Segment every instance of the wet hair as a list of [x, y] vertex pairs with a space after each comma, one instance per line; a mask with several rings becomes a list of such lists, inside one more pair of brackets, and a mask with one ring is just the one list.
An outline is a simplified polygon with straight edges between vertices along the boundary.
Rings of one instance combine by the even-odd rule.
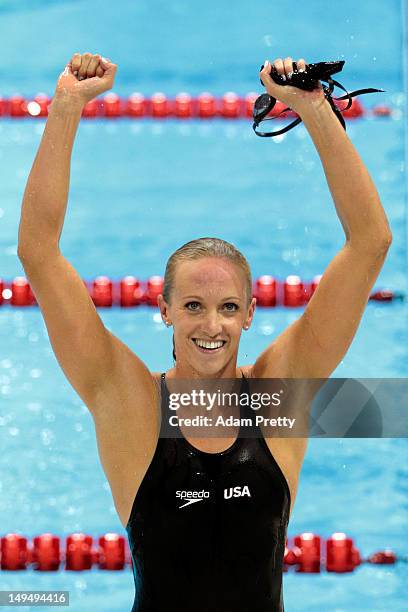
[[[249, 265], [244, 255], [232, 244], [219, 238], [211, 237], [203, 237], [188, 242], [177, 249], [169, 258], [166, 265], [164, 280], [163, 297], [166, 302], [170, 304], [172, 290], [174, 285], [176, 269], [179, 262], [190, 261], [211, 257], [224, 259], [236, 265], [243, 271], [246, 278], [246, 284], [247, 302], [249, 307], [252, 296], [252, 277]], [[173, 335], [173, 359], [176, 361], [174, 334]]]

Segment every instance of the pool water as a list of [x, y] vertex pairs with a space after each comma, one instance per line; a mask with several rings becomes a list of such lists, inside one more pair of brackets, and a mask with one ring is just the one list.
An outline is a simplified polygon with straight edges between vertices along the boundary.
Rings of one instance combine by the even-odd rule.
[[[202, 236], [218, 236], [234, 243], [248, 258], [254, 277], [269, 273], [281, 279], [292, 273], [307, 281], [324, 270], [345, 241], [318, 156], [303, 124], [278, 139], [259, 139], [253, 133], [249, 121], [130, 121], [82, 120], [74, 148], [69, 203], [61, 241], [62, 252], [85, 280], [104, 274], [116, 280], [130, 273], [142, 278], [163, 273], [168, 256], [184, 242]], [[384, 88], [387, 93], [362, 96], [363, 107], [385, 102], [394, 109], [392, 117], [348, 121], [346, 130], [372, 175], [391, 225], [394, 240], [376, 286], [407, 292], [403, 52], [404, 48], [400, 1], [378, 4], [374, 15], [371, 2], [324, 6], [316, 0], [302, 3], [283, 1], [276, 6], [262, 0], [253, 8], [242, 2], [211, 8], [183, 2], [122, 3], [120, 14], [107, 4], [72, 2], [4, 2], [0, 8], [3, 30], [2, 94], [53, 92], [55, 79], [72, 52], [90, 50], [104, 53], [119, 64], [116, 92], [120, 94], [188, 91], [194, 95], [205, 89], [219, 95], [231, 89], [242, 95], [261, 88], [256, 73], [264, 58], [291, 55], [311, 60], [347, 59], [340, 81], [350, 90], [365, 87]], [[110, 490], [98, 459], [93, 419], [58, 367], [39, 308], [0, 307], [0, 536], [13, 531], [31, 537], [49, 531], [63, 538], [77, 530], [96, 537], [110, 531], [125, 534], [114, 509]], [[363, 556], [388, 547], [406, 556], [408, 451], [406, 439], [310, 440], [288, 535], [310, 530], [326, 538], [338, 530], [351, 535]], [[299, 575], [291, 571], [284, 576], [285, 610], [360, 611], [405, 610], [407, 567], [401, 562], [395, 566], [364, 565], [350, 574]], [[0, 277], [8, 280], [24, 272], [17, 257], [17, 234], [23, 191], [44, 126], [43, 120], [0, 120]], [[406, 377], [408, 373], [407, 301], [385, 304], [369, 303], [351, 348], [333, 375], [339, 377]], [[130, 568], [123, 572], [1, 572], [1, 589], [69, 590], [72, 610], [130, 610], [135, 592]], [[104, 324], [157, 372], [171, 368], [172, 332], [164, 327], [154, 308], [141, 307], [133, 309], [98, 309]], [[253, 363], [261, 351], [303, 311], [302, 309], [257, 309], [253, 328], [241, 338], [239, 365]]]

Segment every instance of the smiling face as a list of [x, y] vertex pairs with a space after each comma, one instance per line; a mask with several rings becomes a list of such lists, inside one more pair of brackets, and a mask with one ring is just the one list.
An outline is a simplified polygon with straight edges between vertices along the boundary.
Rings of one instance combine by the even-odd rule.
[[201, 259], [178, 262], [169, 305], [160, 294], [158, 301], [163, 320], [173, 323], [177, 359], [176, 368], [178, 377], [236, 377], [236, 362], [240, 337], [244, 326], [250, 326], [253, 316], [256, 302], [254, 298], [248, 304], [247, 285], [245, 274], [239, 266], [225, 259], [213, 257], [206, 257]]

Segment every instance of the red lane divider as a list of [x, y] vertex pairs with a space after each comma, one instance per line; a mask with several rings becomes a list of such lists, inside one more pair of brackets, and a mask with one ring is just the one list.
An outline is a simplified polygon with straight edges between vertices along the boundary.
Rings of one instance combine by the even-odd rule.
[[[155, 275], [150, 277], [147, 281], [142, 281], [134, 276], [129, 275], [118, 281], [113, 281], [107, 276], [99, 276], [92, 281], [83, 281], [96, 307], [111, 307], [115, 306], [128, 307], [133, 307], [144, 304], [152, 307], [157, 307], [157, 297], [163, 290], [164, 279], [160, 276]], [[257, 305], [263, 307], [274, 307], [278, 306], [291, 307], [301, 307], [308, 303], [319, 283], [321, 275], [317, 276], [310, 282], [305, 282], [295, 275], [290, 275], [282, 282], [269, 275], [262, 275], [253, 284], [253, 296], [257, 298]], [[38, 305], [27, 279], [23, 276], [18, 276], [8, 282], [0, 278], [0, 305], [23, 306]], [[404, 300], [404, 294], [390, 289], [380, 289], [373, 292], [370, 296], [370, 300], [381, 302], [389, 302], [399, 300]]]
[[[193, 98], [189, 93], [181, 92], [172, 97], [167, 96], [161, 92], [157, 92], [148, 98], [139, 92], [135, 92], [126, 97], [122, 98], [112, 91], [102, 97], [93, 99], [85, 105], [82, 114], [83, 118], [106, 118], [110, 119], [122, 117], [135, 118], [151, 117], [159, 119], [170, 117], [181, 119], [195, 118], [204, 119], [219, 117], [228, 119], [251, 118], [255, 99], [260, 95], [255, 92], [249, 92], [243, 97], [234, 92], [227, 92], [219, 98], [208, 92], [204, 92]], [[21, 95], [16, 93], [9, 98], [0, 97], [0, 117], [23, 118], [42, 118], [47, 117], [52, 98], [44, 93], [39, 93], [32, 98], [25, 98]], [[367, 111], [357, 97], [352, 99], [352, 106], [343, 112], [343, 116], [349, 119], [361, 117], [368, 114], [381, 117], [392, 115], [392, 108], [385, 104], [381, 104], [373, 107], [371, 112]], [[276, 116], [287, 106], [278, 101], [268, 116]], [[292, 110], [282, 113], [281, 117], [297, 117], [296, 113]], [[346, 106], [346, 101], [340, 101], [337, 105], [341, 109]]]
[[322, 568], [329, 572], [342, 573], [353, 572], [355, 568], [364, 563], [379, 564], [394, 564], [398, 561], [406, 562], [408, 558], [400, 556], [390, 549], [376, 552], [365, 558], [362, 557], [360, 552], [355, 546], [352, 538], [341, 532], [336, 532], [331, 535], [322, 546], [321, 536], [311, 533], [303, 533], [294, 537], [291, 548], [286, 545], [284, 559], [285, 569], [294, 565], [297, 573], [320, 573]]
[[[126, 537], [116, 533], [106, 533], [98, 538], [96, 543], [91, 535], [82, 533], [73, 533], [67, 536], [64, 544], [59, 537], [50, 533], [46, 533], [35, 536], [30, 544], [27, 537], [14, 533], [10, 533], [0, 538], [0, 569], [4, 571], [17, 571], [31, 569], [38, 571], [57, 571], [61, 569], [72, 571], [86, 571], [97, 565], [98, 569], [115, 571], [127, 569], [132, 563], [129, 546]], [[335, 532], [327, 539], [324, 545], [320, 536], [312, 533], [303, 533], [295, 536], [289, 548], [287, 539], [284, 556], [284, 572], [294, 566], [297, 573], [320, 573], [323, 568], [329, 572], [342, 573], [351, 572], [364, 563], [392, 565], [400, 561], [406, 562], [408, 558], [398, 555], [390, 549], [375, 552], [366, 558], [362, 557], [359, 550], [355, 546], [353, 540], [344, 533]]]

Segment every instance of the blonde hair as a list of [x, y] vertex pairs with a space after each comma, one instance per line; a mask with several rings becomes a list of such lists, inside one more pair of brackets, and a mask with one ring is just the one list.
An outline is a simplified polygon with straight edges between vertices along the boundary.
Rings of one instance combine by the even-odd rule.
[[[252, 296], [252, 277], [249, 265], [244, 255], [232, 244], [219, 238], [211, 237], [203, 237], [188, 242], [177, 249], [169, 258], [166, 265], [163, 290], [162, 294], [165, 301], [170, 305], [172, 289], [174, 285], [176, 269], [179, 262], [190, 261], [208, 257], [221, 258], [227, 260], [236, 265], [243, 271], [246, 278], [246, 284], [247, 302], [249, 307]], [[174, 334], [173, 336], [173, 357], [176, 362], [176, 357], [174, 345]]]

